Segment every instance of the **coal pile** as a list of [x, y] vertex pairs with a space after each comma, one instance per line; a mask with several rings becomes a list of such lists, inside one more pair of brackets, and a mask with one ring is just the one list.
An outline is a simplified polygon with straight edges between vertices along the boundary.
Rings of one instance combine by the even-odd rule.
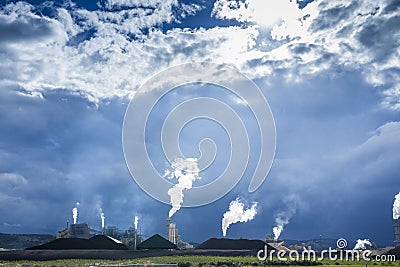
[[196, 247], [196, 249], [208, 250], [259, 250], [264, 249], [265, 245], [267, 245], [268, 249], [273, 249], [272, 247], [267, 244], [263, 241], [259, 240], [239, 239], [216, 238], [211, 238]]
[[80, 249], [92, 249], [97, 250], [101, 249], [114, 250], [127, 250], [128, 248], [123, 244], [107, 236], [103, 235], [98, 235], [89, 239], [73, 238], [65, 238], [57, 239], [48, 243], [28, 248], [26, 250], [59, 250]]
[[393, 249], [388, 251], [386, 254], [387, 255], [395, 255], [397, 261], [398, 260], [400, 259], [400, 246], [397, 246], [397, 247]]
[[173, 243], [168, 240], [157, 234], [155, 235], [154, 235], [148, 239], [137, 245], [137, 249], [139, 250], [146, 249], [177, 249], [177, 246]]

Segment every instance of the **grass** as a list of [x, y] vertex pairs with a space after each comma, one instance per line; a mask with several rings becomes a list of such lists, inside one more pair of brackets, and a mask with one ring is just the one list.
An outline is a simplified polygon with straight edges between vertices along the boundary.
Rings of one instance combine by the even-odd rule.
[[[179, 267], [227, 267], [231, 266], [240, 267], [265, 266], [306, 266], [304, 265], [310, 262], [279, 262], [275, 258], [273, 262], [264, 262], [260, 261], [255, 257], [248, 256], [246, 257], [233, 257], [211, 256], [162, 256], [164, 257], [143, 258], [124, 260], [88, 260], [80, 259], [45, 261], [0, 261], [0, 266], [14, 267], [43, 266], [50, 267], [91, 266], [105, 266], [109, 265], [114, 266], [122, 266], [132, 264], [166, 264], [173, 263], [178, 264]], [[373, 267], [388, 266], [400, 266], [400, 261], [392, 262], [345, 261], [332, 261], [324, 259], [323, 261], [318, 261], [318, 266], [325, 267], [337, 267], [341, 265], [355, 267], [364, 267], [369, 266]], [[315, 262], [311, 262], [311, 264], [315, 264]]]

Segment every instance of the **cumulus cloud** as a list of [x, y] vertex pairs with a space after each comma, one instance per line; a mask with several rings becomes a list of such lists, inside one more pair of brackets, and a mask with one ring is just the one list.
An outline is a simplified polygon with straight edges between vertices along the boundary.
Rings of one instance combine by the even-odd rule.
[[[13, 45], [2, 45], [3, 55], [2, 80], [17, 84], [28, 90], [56, 89], [61, 88], [81, 92], [94, 102], [102, 98], [132, 96], [137, 87], [150, 76], [167, 67], [189, 61], [207, 60], [232, 64], [252, 78], [264, 78], [280, 72], [285, 73], [286, 79], [294, 81], [326, 71], [341, 68], [348, 70], [362, 70], [367, 81], [382, 90], [382, 107], [397, 109], [399, 105], [398, 88], [398, 69], [399, 63], [397, 38], [398, 32], [395, 4], [389, 1], [357, 1], [350, 2], [340, 0], [325, 2], [314, 1], [301, 8], [295, 1], [215, 1], [212, 14], [219, 19], [233, 19], [244, 24], [239, 26], [186, 29], [174, 28], [164, 33], [160, 28], [163, 24], [181, 20], [186, 15], [194, 15], [203, 8], [199, 5], [180, 4], [176, 1], [152, 1], [148, 2], [124, 0], [103, 2], [104, 9], [90, 11], [79, 7], [57, 9], [58, 17], [52, 18], [35, 14], [34, 7], [23, 2], [6, 5], [0, 13], [1, 26], [5, 36], [2, 40]], [[29, 46], [23, 45], [24, 40], [30, 42]], [[266, 31], [262, 25], [268, 26]]]
[[[121, 154], [120, 133], [126, 101], [148, 77], [169, 66], [199, 60], [222, 62], [233, 65], [260, 84], [269, 100], [276, 119], [278, 136], [277, 157], [266, 185], [256, 193], [263, 209], [260, 213], [268, 230], [274, 227], [273, 214], [279, 214], [282, 195], [296, 193], [299, 197], [296, 214], [284, 236], [329, 234], [333, 236], [347, 229], [356, 237], [364, 234], [358, 230], [383, 229], [374, 235], [385, 242], [392, 235], [390, 217], [388, 227], [381, 227], [380, 222], [369, 218], [368, 210], [376, 210], [378, 218], [385, 218], [386, 211], [382, 207], [392, 202], [393, 188], [398, 188], [399, 142], [398, 111], [400, 107], [399, 88], [398, 1], [315, 1], [306, 5], [296, 6], [295, 1], [263, 6], [273, 1], [215, 1], [212, 13], [216, 22], [235, 19], [237, 26], [225, 26], [181, 28], [179, 22], [189, 16], [195, 16], [204, 6], [171, 1], [155, 1], [117, 0], [100, 2], [98, 8], [91, 10], [71, 4], [46, 3], [46, 13], [40, 7], [21, 2], [4, 4], [0, 11], [0, 54], [2, 58], [0, 69], [0, 176], [2, 189], [0, 214], [6, 214], [7, 230], [18, 224], [33, 231], [54, 232], [71, 217], [71, 204], [78, 199], [82, 202], [79, 216], [95, 225], [100, 225], [95, 203], [100, 194], [108, 223], [126, 227], [133, 219], [120, 214], [118, 210], [129, 210], [140, 213], [143, 227], [151, 230], [165, 227], [157, 217], [161, 210], [166, 213], [169, 209], [148, 199], [130, 179]], [[209, 216], [218, 222], [226, 207], [218, 205], [196, 209], [198, 220], [214, 234], [220, 233], [219, 224], [209, 223]], [[361, 212], [356, 216], [365, 219], [365, 226], [353, 225], [354, 213], [345, 208], [349, 203]], [[254, 238], [264, 236], [266, 227], [254, 220]], [[43, 212], [36, 209], [43, 206], [55, 213], [43, 223]], [[32, 224], [20, 223], [20, 218], [30, 214]], [[326, 214], [327, 208], [337, 207], [338, 213], [333, 215]], [[337, 223], [337, 215], [348, 219], [345, 225]], [[193, 241], [201, 234], [186, 230]], [[237, 195], [247, 189], [238, 184]], [[189, 221], [194, 219], [182, 213], [182, 220]], [[364, 205], [364, 198], [377, 200]], [[263, 17], [260, 11], [273, 15]], [[323, 214], [317, 224], [314, 219]], [[180, 230], [185, 231], [184, 222]]]
[[221, 19], [233, 19], [243, 23], [250, 23], [264, 27], [273, 28], [271, 34], [276, 39], [283, 39], [287, 36], [296, 36], [299, 31], [304, 34], [304, 33], [307, 28], [306, 24], [310, 21], [307, 17], [311, 16], [315, 16], [317, 12], [316, 3], [312, 3], [302, 8], [301, 9], [296, 1], [262, 0], [245, 1], [225, 0], [216, 0], [211, 15]]

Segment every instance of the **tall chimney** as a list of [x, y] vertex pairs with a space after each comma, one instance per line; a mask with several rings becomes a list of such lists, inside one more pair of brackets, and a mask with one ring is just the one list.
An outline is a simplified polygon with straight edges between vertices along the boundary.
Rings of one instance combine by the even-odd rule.
[[169, 216], [166, 220], [166, 239], [169, 239], [170, 231], [171, 220]]
[[400, 246], [400, 232], [399, 219], [393, 219], [394, 226], [395, 240], [395, 244], [396, 246]]

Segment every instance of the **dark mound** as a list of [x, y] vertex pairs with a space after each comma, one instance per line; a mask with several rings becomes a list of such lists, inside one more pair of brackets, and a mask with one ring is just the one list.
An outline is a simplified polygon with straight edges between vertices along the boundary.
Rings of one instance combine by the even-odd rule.
[[400, 259], [400, 246], [397, 246], [397, 247], [393, 249], [388, 251], [386, 254], [387, 255], [395, 255], [397, 261], [398, 260]]
[[89, 241], [92, 245], [93, 244], [94, 249], [100, 249], [119, 250], [126, 250], [128, 249], [126, 245], [119, 241], [109, 237], [110, 236], [102, 235], [96, 235], [89, 239]]
[[57, 239], [48, 243], [43, 244], [38, 246], [27, 248], [27, 250], [58, 250], [81, 249], [98, 249], [121, 250], [126, 250], [128, 249], [125, 245], [114, 240], [107, 236], [102, 235], [98, 235], [93, 237], [89, 239], [73, 238], [65, 238]]
[[156, 234], [144, 241], [138, 245], [137, 244], [137, 248], [138, 250], [145, 249], [177, 249], [177, 246], [173, 243], [168, 240], [157, 234]]
[[[217, 238], [211, 238], [196, 247], [196, 249], [203, 249], [226, 250], [259, 250], [264, 249], [265, 245], [269, 246], [264, 242], [260, 240], [237, 239]], [[270, 249], [274, 249], [271, 247], [267, 248]]]
[[50, 235], [32, 234], [6, 234], [0, 233], [0, 248], [7, 249], [23, 249], [41, 244], [48, 242], [49, 242], [55, 239], [55, 236]]

